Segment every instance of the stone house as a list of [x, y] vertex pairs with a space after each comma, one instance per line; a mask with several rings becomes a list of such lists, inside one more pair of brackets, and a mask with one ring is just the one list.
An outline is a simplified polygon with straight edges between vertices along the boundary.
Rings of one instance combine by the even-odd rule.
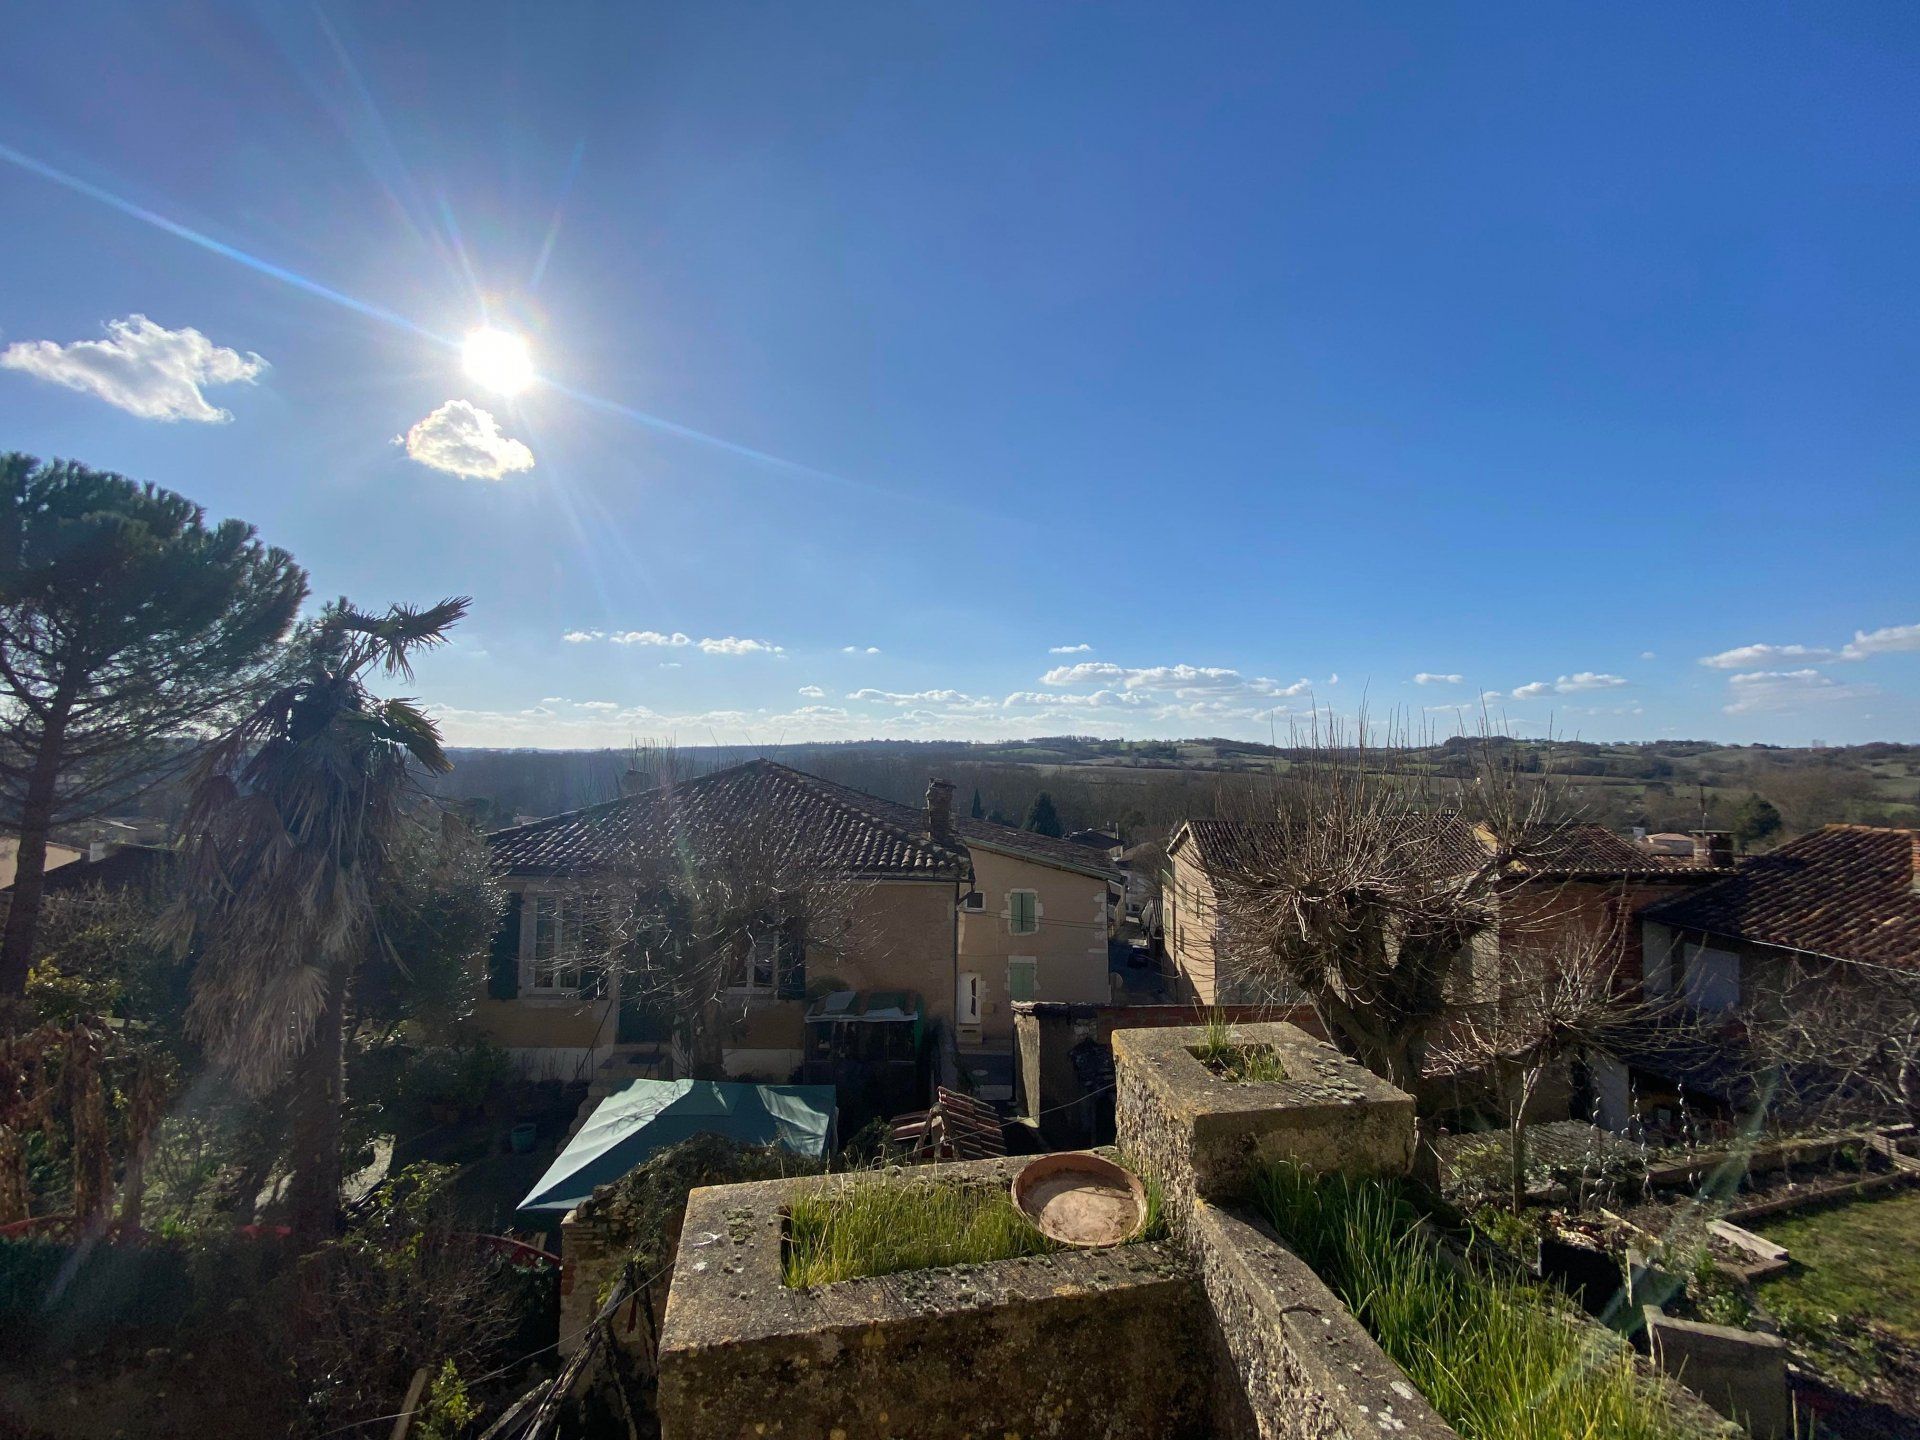
[[838, 912], [803, 936], [774, 924], [735, 958], [720, 1004], [726, 1028], [722, 1056], [729, 1075], [781, 1082], [801, 1063], [808, 1000], [835, 990], [913, 992], [925, 1020], [953, 1037], [963, 1065], [990, 1058], [1010, 1071], [1016, 1000], [1106, 1000], [1110, 911], [1119, 876], [1103, 854], [1072, 843], [952, 814], [952, 785], [933, 781], [925, 809], [903, 806], [763, 759], [494, 833], [488, 840], [510, 904], [475, 1021], [531, 1074], [582, 1075], [623, 1044], [655, 1038], [682, 1017], [648, 1014], [622, 995], [618, 970], [597, 982], [581, 948], [583, 897], [635, 855], [673, 856], [689, 865], [718, 852], [738, 827], [755, 827], [833, 878]]

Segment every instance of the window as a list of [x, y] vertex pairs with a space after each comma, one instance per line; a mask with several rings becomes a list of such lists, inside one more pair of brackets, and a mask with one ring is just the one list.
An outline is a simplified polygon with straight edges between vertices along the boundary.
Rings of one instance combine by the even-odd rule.
[[728, 989], [731, 993], [752, 996], [777, 996], [781, 998], [804, 998], [806, 983], [806, 957], [804, 928], [797, 920], [755, 932], [745, 947], [735, 955], [729, 970]]
[[536, 894], [531, 897], [533, 904], [531, 944], [525, 989], [531, 993], [549, 995], [577, 993], [581, 987], [581, 968], [579, 952], [579, 900], [557, 894]]
[[771, 934], [756, 934], [734, 958], [729, 979], [729, 990], [735, 993], [750, 994], [771, 993], [774, 988], [778, 956], [777, 937]]
[[1030, 1001], [1036, 999], [1037, 981], [1037, 960], [1032, 957], [1008, 957], [1008, 984], [1010, 999], [1014, 1001]]
[[1740, 964], [1738, 955], [1699, 944], [1688, 944], [1684, 953], [1681, 980], [1682, 993], [1687, 1002], [1699, 1011], [1716, 1013], [1736, 1009], [1740, 1000]]
[[1019, 936], [1037, 933], [1039, 921], [1039, 908], [1037, 892], [1030, 890], [1011, 890], [1009, 894], [1009, 920], [1011, 933]]
[[964, 972], [958, 975], [956, 1001], [956, 1024], [963, 1026], [978, 1026], [981, 1022], [980, 977], [977, 972]]

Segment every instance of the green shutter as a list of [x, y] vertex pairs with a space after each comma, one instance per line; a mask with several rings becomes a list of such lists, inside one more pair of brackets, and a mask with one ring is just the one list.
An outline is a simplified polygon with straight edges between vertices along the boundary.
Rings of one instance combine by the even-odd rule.
[[493, 999], [507, 1000], [516, 999], [519, 992], [519, 960], [523, 896], [518, 892], [509, 892], [500, 926], [495, 935], [490, 958], [488, 991]]
[[1035, 997], [1037, 973], [1037, 963], [1030, 961], [1009, 961], [1008, 980], [1010, 998], [1015, 1001], [1032, 1001]]
[[1014, 891], [1010, 893], [1011, 909], [1011, 927], [1015, 933], [1033, 933], [1037, 928], [1037, 895], [1030, 891]]

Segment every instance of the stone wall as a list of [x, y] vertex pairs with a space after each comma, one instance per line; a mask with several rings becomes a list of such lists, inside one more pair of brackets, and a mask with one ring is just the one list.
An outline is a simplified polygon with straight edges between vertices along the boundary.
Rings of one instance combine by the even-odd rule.
[[[1285, 1020], [1318, 1037], [1320, 1024], [1311, 1007], [1238, 1006], [1208, 1007], [1186, 1004], [1135, 1005], [1038, 1001], [1015, 1003], [1016, 1095], [1023, 1117], [1038, 1129], [1049, 1147], [1059, 1149], [1111, 1144], [1114, 1139], [1111, 1040], [1115, 1030], [1197, 1026], [1217, 1017], [1233, 1023]], [[1087, 1068], [1105, 1075], [1090, 1089], [1074, 1059], [1085, 1046], [1101, 1051], [1104, 1063]]]
[[[1109, 1440], [1195, 1440], [1212, 1435], [1209, 1351], [1202, 1296], [1169, 1246], [1146, 1243], [842, 1282], [809, 1290], [789, 1289], [780, 1277], [785, 1213], [794, 1195], [823, 1186], [900, 1183], [898, 1174], [869, 1173], [695, 1190], [689, 1202], [662, 1332], [658, 1397], [663, 1440], [734, 1440], [734, 1436], [863, 1438], [1081, 1435]], [[943, 1165], [939, 1178], [949, 1183], [1005, 1186], [1025, 1161], [1013, 1159]]]
[[1186, 1233], [1207, 1302], [1222, 1379], [1228, 1378], [1243, 1403], [1217, 1405], [1226, 1432], [1236, 1440], [1347, 1440], [1389, 1434], [1409, 1440], [1456, 1440], [1455, 1434], [1316, 1275], [1259, 1219], [1201, 1202]]
[[1234, 1083], [1214, 1074], [1193, 1052], [1210, 1038], [1206, 1027], [1115, 1031], [1117, 1148], [1160, 1180], [1175, 1206], [1175, 1222], [1196, 1197], [1219, 1203], [1245, 1201], [1250, 1176], [1258, 1165], [1287, 1160], [1322, 1172], [1374, 1175], [1405, 1174], [1411, 1166], [1414, 1142], [1414, 1100], [1296, 1027], [1282, 1022], [1231, 1026], [1228, 1036], [1234, 1043], [1270, 1047], [1288, 1075], [1278, 1083]]

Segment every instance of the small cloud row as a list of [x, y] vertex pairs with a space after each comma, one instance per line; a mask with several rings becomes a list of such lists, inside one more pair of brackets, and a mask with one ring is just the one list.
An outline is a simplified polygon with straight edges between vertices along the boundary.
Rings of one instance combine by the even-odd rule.
[[695, 639], [682, 632], [666, 633], [652, 630], [608, 631], [597, 629], [578, 629], [565, 632], [561, 638], [568, 644], [586, 644], [606, 642], [618, 645], [679, 649], [692, 646], [707, 654], [735, 656], [762, 654], [780, 655], [786, 653], [784, 647], [764, 640], [731, 636]]

